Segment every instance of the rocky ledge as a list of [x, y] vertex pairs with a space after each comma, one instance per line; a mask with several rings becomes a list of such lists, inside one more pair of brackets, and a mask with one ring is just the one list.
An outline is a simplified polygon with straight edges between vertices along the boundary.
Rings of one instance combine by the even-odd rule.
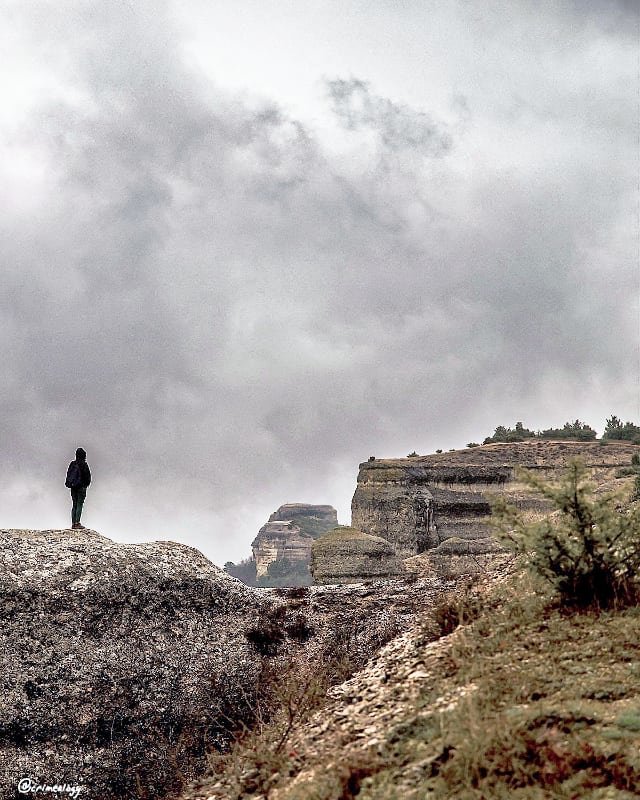
[[226, 750], [240, 727], [252, 724], [265, 677], [298, 663], [322, 663], [338, 654], [355, 669], [360, 669], [375, 651], [407, 627], [417, 614], [432, 606], [444, 585], [420, 564], [412, 570], [410, 591], [404, 580], [292, 589], [251, 589], [211, 564], [198, 550], [172, 542], [119, 544], [91, 530], [0, 530], [0, 584], [2, 624], [2, 695], [0, 699], [0, 798], [15, 797], [19, 780], [28, 777], [39, 783], [83, 787], [80, 796], [92, 800], [166, 800], [176, 796], [185, 782], [205, 772], [207, 750]]
[[1, 530], [0, 535], [1, 654], [2, 694], [0, 698], [0, 798], [15, 797], [18, 781], [26, 776], [46, 784], [82, 785], [81, 797], [105, 800], [139, 797], [163, 798], [203, 768], [206, 748], [227, 746], [231, 730], [243, 717], [259, 679], [261, 660], [245, 636], [247, 619], [260, 612], [266, 598], [224, 573], [193, 548], [172, 542], [118, 544], [90, 530]]

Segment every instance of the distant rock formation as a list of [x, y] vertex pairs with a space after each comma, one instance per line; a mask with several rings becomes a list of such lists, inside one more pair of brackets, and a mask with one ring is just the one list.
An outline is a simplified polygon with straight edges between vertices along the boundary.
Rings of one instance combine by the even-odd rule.
[[4, 686], [0, 695], [0, 798], [14, 797], [19, 779], [30, 776], [42, 782], [85, 786], [83, 796], [108, 800], [121, 800], [126, 797], [164, 798], [180, 785], [179, 776], [190, 777], [205, 766], [205, 746], [225, 747], [231, 738], [230, 728], [247, 716], [260, 675], [261, 661], [245, 635], [249, 618], [261, 612], [265, 598], [224, 573], [194, 548], [171, 542], [118, 544], [90, 530], [1, 530], [0, 535], [0, 672]]
[[305, 579], [308, 575], [308, 567], [310, 560], [313, 538], [304, 532], [290, 520], [268, 521], [260, 530], [252, 543], [252, 547], [256, 568], [256, 581], [265, 585], [269, 585], [269, 579], [285, 578], [289, 575], [295, 575], [297, 579], [294, 586], [301, 582], [308, 583]]
[[321, 537], [312, 544], [311, 573], [316, 584], [329, 584], [352, 583], [374, 580], [386, 580], [399, 577], [404, 573], [404, 568], [393, 547], [386, 539], [366, 534], [349, 526], [340, 526]]
[[291, 503], [280, 506], [269, 518], [269, 522], [284, 520], [290, 521], [299, 527], [301, 531], [315, 539], [337, 526], [338, 522], [336, 509], [329, 505], [318, 505], [298, 503]]
[[620, 468], [630, 464], [632, 456], [640, 451], [640, 447], [628, 442], [560, 442], [533, 440], [515, 443], [490, 444], [459, 451], [399, 459], [370, 460], [361, 464], [352, 505], [352, 526], [388, 541], [400, 558], [408, 558], [428, 551], [439, 571], [447, 571], [450, 562], [469, 564], [480, 555], [488, 557], [499, 549], [491, 537], [488, 522], [491, 511], [490, 499], [493, 495], [501, 494], [518, 506], [535, 514], [546, 511], [546, 504], [518, 483], [515, 476], [516, 467], [525, 467], [552, 478], [565, 468], [570, 458], [579, 457], [585, 461], [595, 481], [600, 484], [615, 481]]
[[316, 538], [337, 525], [337, 512], [332, 506], [295, 503], [282, 505], [270, 515], [269, 520], [260, 530], [252, 543], [252, 548], [256, 571], [256, 583], [260, 586], [292, 586], [309, 585], [311, 581], [309, 566], [311, 555], [311, 545]]

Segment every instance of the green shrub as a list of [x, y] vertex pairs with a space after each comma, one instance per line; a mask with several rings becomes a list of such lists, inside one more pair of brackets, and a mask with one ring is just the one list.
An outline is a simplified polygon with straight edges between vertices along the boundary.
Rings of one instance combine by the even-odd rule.
[[638, 468], [634, 466], [630, 466], [626, 467], [623, 467], [617, 470], [615, 474], [616, 477], [619, 478], [629, 477], [638, 474]]
[[615, 440], [625, 440], [634, 442], [640, 435], [640, 427], [629, 421], [623, 424], [621, 420], [616, 415], [612, 415], [609, 419], [607, 417], [605, 430], [603, 436], [604, 439]]
[[640, 586], [638, 579], [640, 568], [640, 509], [636, 507], [629, 510], [621, 509], [619, 495], [609, 493], [595, 498], [583, 463], [577, 459], [569, 462], [564, 479], [556, 484], [547, 483], [536, 475], [521, 470], [519, 477], [528, 485], [549, 500], [556, 513], [540, 521], [528, 523], [518, 510], [499, 498], [494, 502], [494, 522], [500, 538], [516, 552], [527, 555], [532, 570], [552, 585], [565, 605], [584, 608], [593, 607], [605, 608], [632, 605], [640, 601]]
[[256, 586], [256, 564], [253, 556], [241, 561], [237, 564], [231, 561], [224, 563], [224, 569], [227, 573], [241, 581], [247, 585], [252, 586]]
[[473, 448], [481, 446], [478, 444], [480, 443], [473, 442], [471, 442], [466, 445], [468, 449], [469, 448]]

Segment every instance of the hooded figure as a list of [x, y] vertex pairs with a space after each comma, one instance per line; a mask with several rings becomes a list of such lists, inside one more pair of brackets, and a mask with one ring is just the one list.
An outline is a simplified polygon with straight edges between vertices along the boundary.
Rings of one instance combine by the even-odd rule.
[[91, 475], [89, 466], [86, 460], [86, 451], [81, 447], [76, 450], [76, 459], [69, 464], [65, 485], [71, 490], [72, 506], [72, 529], [84, 529], [84, 526], [80, 524], [80, 519], [87, 488], [91, 482]]

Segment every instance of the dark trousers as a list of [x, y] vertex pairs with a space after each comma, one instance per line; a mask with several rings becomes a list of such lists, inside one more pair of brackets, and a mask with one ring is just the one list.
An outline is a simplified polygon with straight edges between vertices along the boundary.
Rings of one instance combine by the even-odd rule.
[[86, 488], [79, 488], [77, 489], [71, 489], [72, 507], [72, 524], [80, 523], [80, 521], [83, 505], [86, 495]]

